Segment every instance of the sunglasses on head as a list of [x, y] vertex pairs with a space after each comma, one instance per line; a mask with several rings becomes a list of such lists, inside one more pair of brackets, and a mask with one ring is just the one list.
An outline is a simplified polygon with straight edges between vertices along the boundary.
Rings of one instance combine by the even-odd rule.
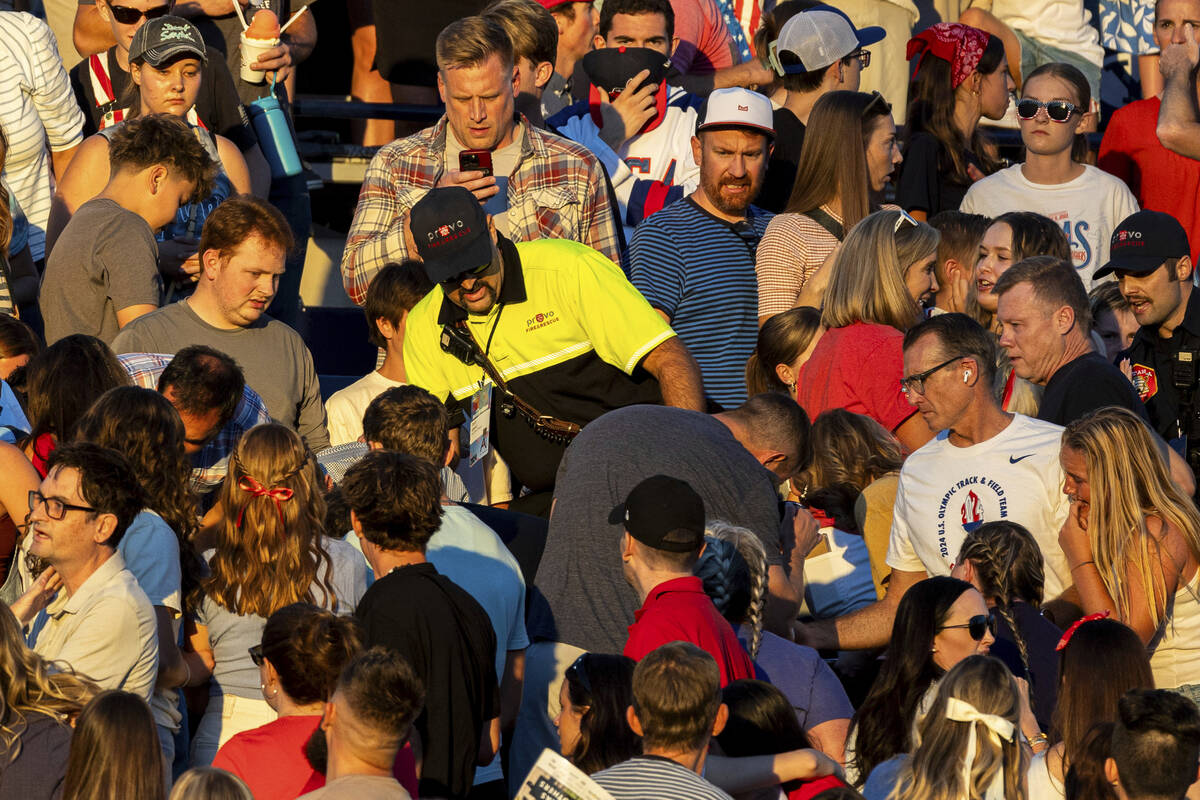
[[1049, 119], [1055, 122], [1066, 123], [1073, 113], [1083, 111], [1079, 107], [1069, 102], [1058, 100], [1044, 102], [1028, 98], [1019, 100], [1015, 105], [1019, 119], [1030, 120], [1036, 117], [1040, 109], [1045, 108]]
[[261, 667], [264, 662], [264, 653], [262, 643], [248, 648], [248, 652], [255, 666]]
[[574, 680], [580, 684], [589, 698], [593, 695], [592, 689], [586, 671], [585, 666], [588, 653], [583, 653], [569, 666], [565, 672], [565, 677], [569, 680]]
[[961, 628], [966, 628], [971, 638], [975, 641], [981, 641], [987, 632], [991, 632], [994, 637], [996, 625], [994, 615], [990, 613], [986, 615], [978, 615], [971, 617], [967, 623], [963, 624], [942, 626], [941, 630]]

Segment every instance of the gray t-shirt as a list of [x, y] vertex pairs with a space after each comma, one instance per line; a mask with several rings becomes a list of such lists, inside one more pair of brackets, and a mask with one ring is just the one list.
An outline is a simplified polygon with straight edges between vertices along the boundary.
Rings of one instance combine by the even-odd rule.
[[46, 341], [52, 343], [74, 333], [90, 334], [110, 344], [118, 334], [117, 311], [138, 304], [159, 305], [162, 286], [157, 266], [157, 247], [152, 229], [144, 219], [110, 199], [97, 197], [81, 205], [64, 229], [47, 261], [41, 287], [39, 304], [45, 323]]
[[[261, 643], [266, 619], [254, 614], [238, 615], [205, 596], [196, 612], [196, 623], [206, 626], [215, 662], [210, 695], [228, 694], [251, 699], [263, 699], [259, 671], [248, 654], [248, 649]], [[325, 536], [322, 543], [332, 562], [330, 581], [336, 597], [336, 610], [325, 594], [319, 581], [313, 583], [312, 591], [315, 604], [343, 615], [352, 615], [366, 590], [366, 564], [361, 554], [346, 542]], [[210, 560], [215, 551], [204, 552], [205, 561]]]
[[300, 800], [384, 800], [409, 800], [410, 794], [393, 778], [380, 776], [358, 775], [348, 775], [330, 782], [323, 787], [301, 796]]
[[687, 481], [704, 499], [708, 519], [722, 519], [751, 530], [763, 541], [769, 564], [783, 564], [780, 505], [773, 478], [718, 419], [702, 413], [662, 406], [638, 405], [611, 411], [589, 424], [566, 451], [557, 473], [554, 508], [545, 549], [538, 569], [528, 627], [530, 638], [563, 642], [595, 652], [621, 653], [638, 605], [637, 595], [624, 579], [619, 552], [622, 526], [608, 523], [609, 514], [642, 479], [661, 473]]
[[301, 338], [292, 328], [266, 315], [247, 327], [228, 330], [217, 328], [203, 321], [185, 300], [167, 306], [133, 321], [111, 343], [116, 354], [137, 353], [161, 353], [172, 354], [189, 345], [203, 344], [228, 354], [242, 367], [248, 385], [260, 395], [273, 419], [298, 431], [314, 452], [327, 448], [329, 441], [318, 379], [311, 354]]

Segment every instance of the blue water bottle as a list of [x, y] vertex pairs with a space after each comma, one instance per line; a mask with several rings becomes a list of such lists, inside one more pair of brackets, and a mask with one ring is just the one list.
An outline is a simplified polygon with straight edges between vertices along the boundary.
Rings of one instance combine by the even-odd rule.
[[263, 153], [269, 164], [273, 179], [295, 176], [301, 172], [302, 167], [289, 124], [280, 103], [274, 94], [274, 81], [272, 81], [271, 93], [248, 104], [249, 114]]

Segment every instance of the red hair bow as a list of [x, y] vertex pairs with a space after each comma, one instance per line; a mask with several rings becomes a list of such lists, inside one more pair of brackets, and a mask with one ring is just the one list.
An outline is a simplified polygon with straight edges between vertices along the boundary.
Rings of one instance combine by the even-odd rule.
[[[266, 496], [274, 500], [281, 524], [285, 523], [282, 511], [282, 502], [292, 499], [294, 493], [292, 489], [284, 487], [273, 487], [268, 489], [251, 476], [245, 475], [238, 482], [239, 488], [250, 494], [252, 498]], [[245, 510], [250, 503], [249, 499], [243, 506], [237, 518], [237, 527], [241, 528]]]
[[1109, 610], [1084, 616], [1072, 624], [1063, 634], [1056, 646], [1056, 651], [1060, 651], [1066, 648], [1074, 634], [1081, 625], [1088, 622], [1095, 621], [1108, 618], [1111, 613]]
[[938, 23], [911, 38], [907, 44], [906, 59], [910, 61], [918, 54], [922, 54], [917, 66], [918, 71], [929, 53], [951, 64], [952, 75], [951, 88], [957, 88], [975, 69], [984, 54], [990, 35], [982, 30], [960, 23]]

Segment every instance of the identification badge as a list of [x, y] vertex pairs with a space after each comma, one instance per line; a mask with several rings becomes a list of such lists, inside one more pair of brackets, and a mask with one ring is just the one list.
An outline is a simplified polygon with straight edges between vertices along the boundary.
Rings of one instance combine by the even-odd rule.
[[489, 453], [489, 436], [490, 416], [493, 385], [489, 382], [485, 382], [480, 389], [473, 394], [471, 404], [469, 456], [468, 465], [473, 467]]

